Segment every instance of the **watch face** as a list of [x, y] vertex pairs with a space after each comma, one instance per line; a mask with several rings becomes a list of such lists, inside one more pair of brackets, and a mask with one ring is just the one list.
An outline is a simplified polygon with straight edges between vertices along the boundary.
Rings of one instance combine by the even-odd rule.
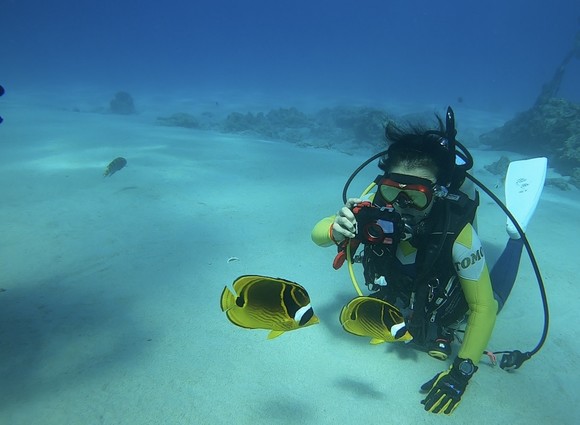
[[471, 361], [465, 360], [460, 363], [459, 364], [459, 368], [460, 372], [468, 376], [471, 376], [474, 372], [475, 367], [472, 363]]

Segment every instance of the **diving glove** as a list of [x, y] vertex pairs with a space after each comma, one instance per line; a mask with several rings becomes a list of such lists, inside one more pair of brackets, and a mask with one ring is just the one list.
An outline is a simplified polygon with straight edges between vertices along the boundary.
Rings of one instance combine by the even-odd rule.
[[350, 239], [355, 237], [356, 229], [356, 220], [352, 210], [354, 206], [363, 201], [357, 198], [350, 198], [345, 205], [337, 213], [331, 228], [331, 232], [332, 238], [335, 243], [339, 244], [346, 239]]
[[470, 359], [464, 359], [457, 357], [450, 369], [442, 372], [438, 374], [428, 382], [422, 385], [421, 390], [428, 393], [424, 400], [420, 401], [424, 406], [425, 410], [434, 413], [443, 413], [449, 415], [458, 407], [462, 396], [472, 375], [477, 371], [478, 367], [474, 365]]

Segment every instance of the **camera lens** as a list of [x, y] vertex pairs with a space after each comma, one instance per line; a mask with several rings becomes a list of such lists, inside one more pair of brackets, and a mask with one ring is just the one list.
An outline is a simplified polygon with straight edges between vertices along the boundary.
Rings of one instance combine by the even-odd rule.
[[380, 225], [375, 222], [367, 225], [364, 230], [365, 237], [369, 242], [374, 243], [381, 242], [384, 237], [384, 232]]

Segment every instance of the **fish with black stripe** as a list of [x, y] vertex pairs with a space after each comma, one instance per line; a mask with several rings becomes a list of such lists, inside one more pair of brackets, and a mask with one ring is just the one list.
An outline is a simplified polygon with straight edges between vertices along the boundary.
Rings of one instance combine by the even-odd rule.
[[257, 275], [245, 275], [237, 278], [233, 283], [233, 289], [235, 293], [226, 285], [221, 296], [221, 308], [233, 324], [248, 329], [266, 329], [271, 331], [268, 335], [268, 339], [276, 338], [285, 332], [320, 323], [318, 317], [314, 314], [307, 291], [299, 284], [283, 279]]
[[355, 335], [362, 336], [371, 337], [371, 344], [376, 344], [399, 341], [406, 342], [412, 340], [412, 336], [408, 331], [403, 316], [397, 307], [392, 305], [385, 301], [371, 297], [362, 296], [352, 299], [341, 311], [340, 321], [345, 331]]

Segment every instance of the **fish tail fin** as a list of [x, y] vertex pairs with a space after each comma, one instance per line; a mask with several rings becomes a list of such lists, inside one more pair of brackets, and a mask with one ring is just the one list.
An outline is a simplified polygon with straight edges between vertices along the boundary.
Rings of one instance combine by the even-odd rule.
[[221, 302], [220, 300], [221, 310], [225, 312], [230, 309], [234, 306], [235, 306], [235, 297], [234, 295], [228, 287], [229, 286], [225, 286], [221, 296]]

